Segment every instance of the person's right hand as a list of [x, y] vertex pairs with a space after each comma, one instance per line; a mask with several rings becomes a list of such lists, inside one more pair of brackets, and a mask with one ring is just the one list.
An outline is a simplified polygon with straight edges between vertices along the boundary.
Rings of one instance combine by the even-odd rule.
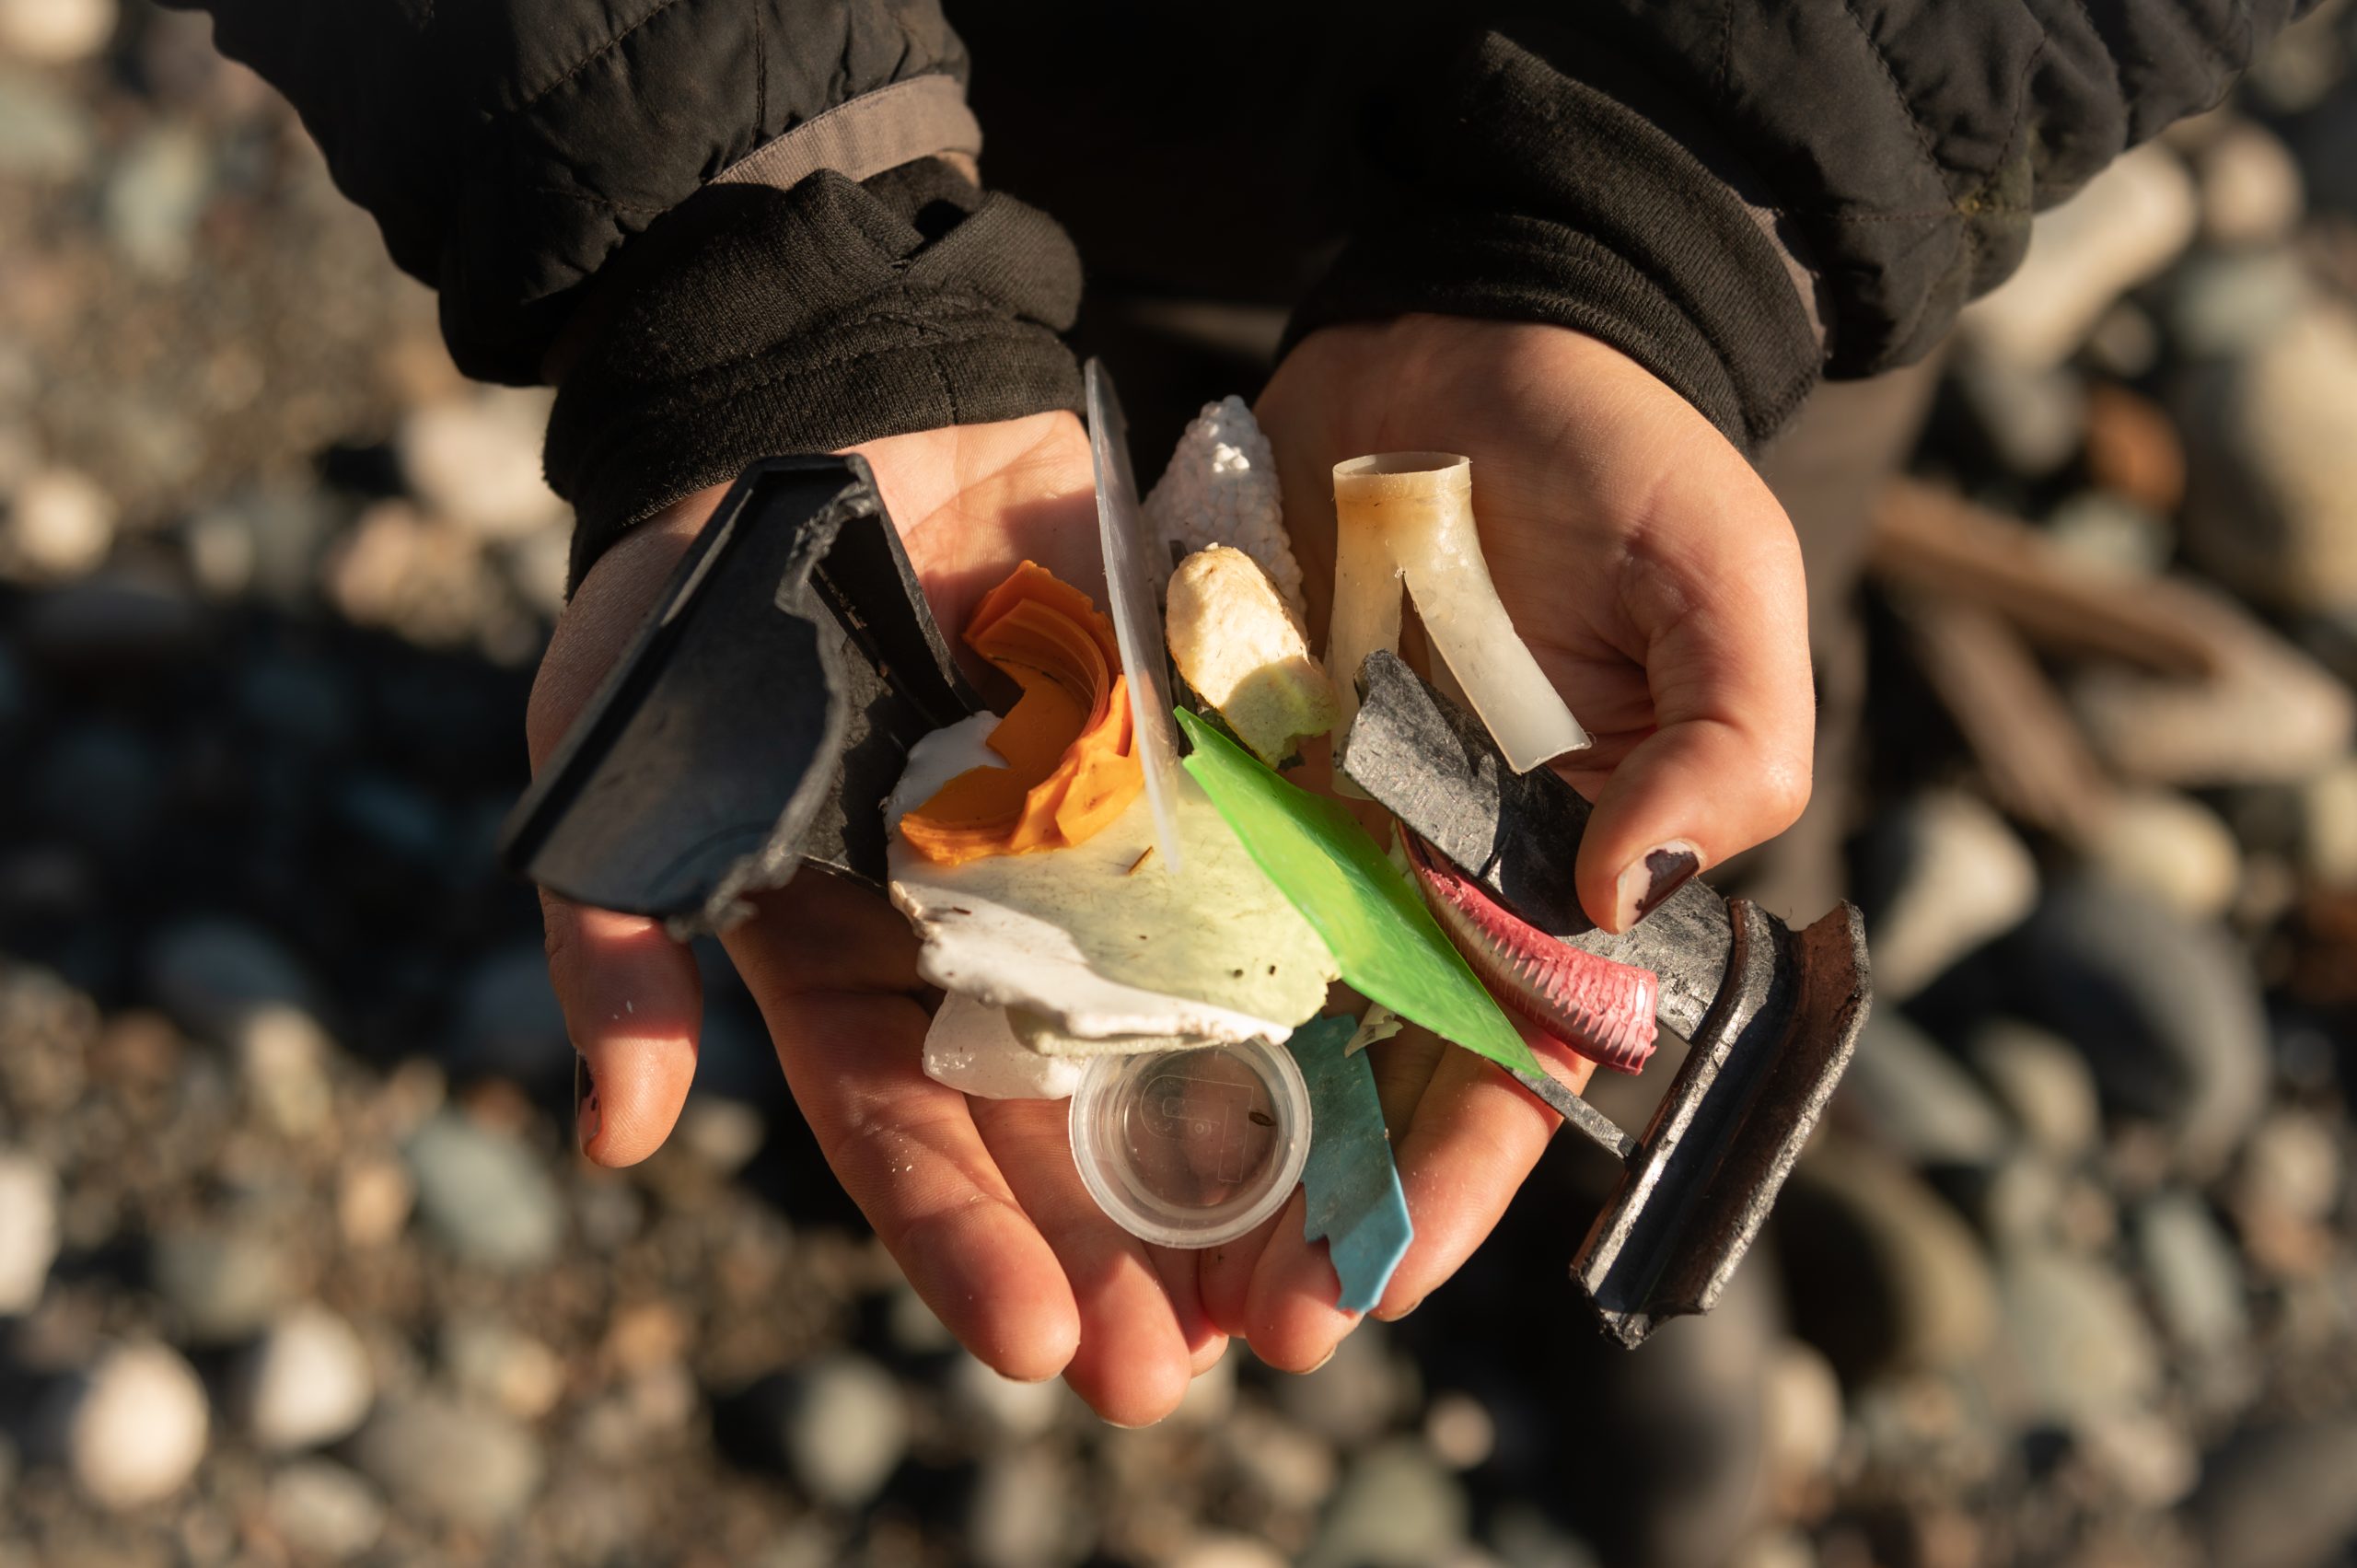
[[[974, 1100], [925, 1076], [920, 1063], [930, 1007], [909, 923], [875, 892], [807, 868], [723, 939], [761, 1012], [793, 1096], [834, 1172], [929, 1307], [976, 1356], [1006, 1376], [1034, 1381], [1061, 1374], [1108, 1421], [1135, 1425], [1165, 1416], [1226, 1344], [1199, 1304], [1195, 1254], [1149, 1247], [1122, 1232], [1097, 1209], [1076, 1176], [1062, 1102]], [[955, 633], [981, 595], [1028, 557], [1079, 585], [1100, 576], [1090, 459], [1078, 420], [1061, 413], [888, 438], [862, 446], [941, 624]], [[579, 1113], [579, 1144], [598, 1164], [626, 1166], [655, 1151], [680, 1114], [694, 1070], [702, 991], [693, 958], [651, 921], [542, 896], [552, 982], [594, 1088]], [[726, 489], [723, 485], [688, 498], [620, 540], [587, 575], [559, 623], [534, 689], [527, 727], [535, 767], [547, 757], [649, 609], [681, 553]]]

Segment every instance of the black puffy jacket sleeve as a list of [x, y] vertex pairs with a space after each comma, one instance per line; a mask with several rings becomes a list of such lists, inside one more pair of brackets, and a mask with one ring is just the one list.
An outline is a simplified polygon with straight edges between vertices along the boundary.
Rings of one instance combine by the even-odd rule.
[[821, 171], [784, 189], [711, 182], [731, 165], [831, 109], [918, 76], [965, 77], [966, 52], [935, 0], [166, 0], [211, 13], [221, 51], [251, 65], [292, 100], [343, 191], [375, 215], [396, 264], [438, 290], [444, 334], [460, 368], [478, 377], [522, 385], [540, 378], [562, 332], [568, 362], [549, 437], [549, 480], [575, 507], [575, 580], [623, 528], [768, 451], [829, 449], [884, 435], [1078, 406], [1078, 372], [1061, 337], [1078, 308], [1079, 263], [1062, 230], [1036, 210], [971, 185], [951, 164], [925, 157], [859, 181]]
[[1365, 154], [1393, 198], [1384, 231], [1350, 246], [1296, 316], [1294, 331], [1418, 309], [1568, 324], [1607, 339], [1671, 382], [1740, 445], [1757, 445], [1790, 413], [1819, 375], [1859, 377], [1922, 357], [1965, 303], [2009, 275], [2025, 251], [2032, 213], [2069, 196], [2123, 149], [2220, 100], [2252, 55], [2311, 0], [1582, 0], [1488, 9], [1395, 76], [1366, 119]]

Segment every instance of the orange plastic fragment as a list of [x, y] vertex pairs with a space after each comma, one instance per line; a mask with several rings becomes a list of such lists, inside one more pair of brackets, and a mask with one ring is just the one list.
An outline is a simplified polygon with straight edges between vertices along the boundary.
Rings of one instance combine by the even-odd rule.
[[1128, 693], [1112, 627], [1084, 594], [1028, 560], [980, 602], [963, 635], [969, 645], [1019, 683], [1023, 695], [991, 734], [989, 745], [1009, 766], [971, 770], [953, 779], [900, 820], [902, 839], [927, 860], [952, 865], [987, 856], [1063, 847], [1084, 842], [1117, 819], [1144, 789]]

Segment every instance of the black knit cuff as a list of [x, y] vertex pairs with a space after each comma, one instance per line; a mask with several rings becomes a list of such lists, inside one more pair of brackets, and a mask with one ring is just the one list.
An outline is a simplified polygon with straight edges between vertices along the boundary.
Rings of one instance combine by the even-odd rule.
[[710, 185], [666, 218], [618, 284], [611, 312], [558, 391], [544, 456], [551, 486], [576, 508], [570, 585], [627, 528], [695, 489], [733, 478], [752, 459], [780, 453], [829, 451], [880, 436], [1081, 406], [1081, 377], [1059, 332], [1070, 326], [1081, 294], [1077, 253], [1047, 215], [1001, 194], [984, 195], [935, 160], [921, 160], [865, 183], [821, 172], [784, 192], [752, 185]]
[[1287, 343], [1325, 325], [1422, 312], [1550, 323], [1589, 333], [1630, 355], [1685, 396], [1740, 447], [1753, 450], [1785, 421], [1815, 384], [1821, 366], [1817, 335], [1780, 248], [1724, 179], [1651, 118], [1504, 35], [1482, 34], [1453, 67], [1379, 116], [1376, 157], [1387, 183], [1383, 223], [1353, 241], [1294, 318]]

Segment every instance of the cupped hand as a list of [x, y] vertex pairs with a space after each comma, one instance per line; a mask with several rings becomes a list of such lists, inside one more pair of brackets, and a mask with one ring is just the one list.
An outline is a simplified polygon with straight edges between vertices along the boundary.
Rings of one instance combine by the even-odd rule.
[[[877, 893], [807, 869], [724, 938], [727, 951], [761, 1010], [793, 1095], [832, 1168], [929, 1307], [978, 1357], [1006, 1376], [1029, 1380], [1062, 1375], [1107, 1420], [1134, 1425], [1165, 1416], [1226, 1343], [1200, 1304], [1195, 1254], [1148, 1247], [1112, 1225], [1088, 1197], [1073, 1165], [1062, 1102], [974, 1100], [923, 1075], [919, 1061], [930, 1014], [909, 924]], [[941, 624], [955, 631], [981, 594], [1027, 556], [1080, 585], [1100, 580], [1089, 454], [1078, 421], [1062, 413], [893, 437], [863, 446]], [[694, 1071], [702, 993], [693, 958], [647, 919], [587, 908], [542, 895], [552, 982], [592, 1085], [576, 1129], [584, 1153], [603, 1165], [625, 1166], [651, 1155], [673, 1128]], [[535, 768], [549, 754], [652, 604], [679, 558], [726, 487], [691, 496], [619, 540], [588, 574], [560, 621], [533, 691], [527, 728]]]
[[[1787, 517], [1747, 462], [1690, 404], [1621, 353], [1564, 328], [1423, 316], [1314, 332], [1288, 355], [1256, 408], [1277, 459], [1288, 523], [1321, 638], [1333, 564], [1332, 465], [1377, 451], [1444, 450], [1472, 458], [1474, 507], [1492, 576], [1517, 630], [1596, 742], [1561, 769], [1596, 806], [1577, 862], [1581, 903], [1600, 926], [1621, 931], [1684, 879], [1778, 833], [1796, 819], [1809, 794], [1814, 713], [1800, 553]], [[1397, 1318], [1456, 1271], [1494, 1225], [1558, 1125], [1555, 1115], [1488, 1062], [1411, 1031], [1372, 1051], [1416, 1237], [1375, 1314]], [[1314, 1365], [1353, 1323], [1335, 1309], [1323, 1249], [1302, 1242], [1299, 1195], [1287, 1210], [1243, 1243], [1204, 1257], [1200, 1289], [1214, 1322], [1278, 1365]], [[1589, 1065], [1559, 1061], [1577, 1087]]]

